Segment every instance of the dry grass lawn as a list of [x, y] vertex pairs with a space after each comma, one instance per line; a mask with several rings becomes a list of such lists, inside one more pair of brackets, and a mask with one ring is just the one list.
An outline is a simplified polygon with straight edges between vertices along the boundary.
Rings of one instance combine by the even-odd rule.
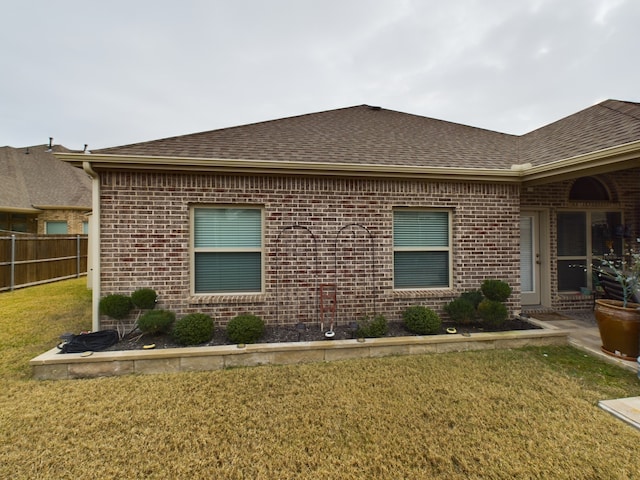
[[360, 360], [321, 364], [257, 367], [198, 373], [60, 381], [37, 381], [26, 378], [25, 362], [56, 343], [59, 333], [88, 327], [89, 301], [82, 279], [0, 295], [0, 371], [3, 389], [0, 393], [0, 478], [33, 479], [63, 478], [316, 479], [482, 478], [625, 479], [640, 478], [640, 433], [596, 407], [599, 399], [640, 395], [640, 383], [633, 374], [602, 363], [568, 347], [476, 352]]

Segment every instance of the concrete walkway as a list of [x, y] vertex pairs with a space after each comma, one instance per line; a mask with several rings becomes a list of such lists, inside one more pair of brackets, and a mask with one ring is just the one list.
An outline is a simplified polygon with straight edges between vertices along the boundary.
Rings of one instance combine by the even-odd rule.
[[598, 403], [599, 407], [632, 426], [637, 429], [640, 429], [640, 397], [630, 397], [626, 398], [609, 400], [603, 400]]

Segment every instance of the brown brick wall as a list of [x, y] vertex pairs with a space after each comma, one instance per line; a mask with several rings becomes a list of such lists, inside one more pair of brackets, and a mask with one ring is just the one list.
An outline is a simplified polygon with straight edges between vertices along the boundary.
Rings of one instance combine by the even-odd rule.
[[[260, 315], [269, 323], [315, 322], [318, 318], [318, 288], [320, 284], [336, 282], [338, 287], [338, 322], [344, 323], [373, 310], [386, 315], [389, 320], [398, 320], [405, 306], [421, 303], [441, 312], [444, 304], [463, 291], [477, 288], [485, 278], [501, 278], [515, 289], [509, 305], [512, 310], [519, 307], [519, 186], [378, 179], [344, 179], [329, 177], [228, 176], [208, 174], [182, 174], [142, 172], [102, 172], [101, 176], [102, 294], [133, 292], [136, 288], [149, 287], [158, 291], [160, 307], [175, 311], [179, 317], [189, 312], [204, 312], [212, 315], [222, 325], [238, 313], [250, 312]], [[264, 208], [264, 237], [265, 243], [264, 294], [228, 296], [190, 294], [189, 206], [207, 204], [259, 205]], [[448, 208], [452, 211], [453, 273], [452, 290], [393, 291], [392, 211], [394, 207]]]

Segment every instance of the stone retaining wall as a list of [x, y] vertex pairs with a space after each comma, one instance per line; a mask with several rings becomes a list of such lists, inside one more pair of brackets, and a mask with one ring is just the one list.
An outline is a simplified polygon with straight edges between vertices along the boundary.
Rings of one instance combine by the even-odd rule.
[[34, 378], [44, 380], [56, 380], [124, 375], [129, 374], [149, 374], [215, 370], [232, 367], [243, 367], [274, 364], [291, 364], [379, 357], [394, 355], [407, 355], [524, 347], [525, 346], [566, 345], [568, 341], [567, 331], [557, 329], [545, 330], [529, 330], [474, 334], [466, 337], [459, 334], [422, 336], [395, 337], [359, 340], [345, 340], [259, 344], [250, 344], [241, 348], [236, 345], [178, 348], [158, 350], [138, 350], [95, 352], [88, 356], [81, 354], [60, 354], [57, 348], [44, 353], [30, 361]]

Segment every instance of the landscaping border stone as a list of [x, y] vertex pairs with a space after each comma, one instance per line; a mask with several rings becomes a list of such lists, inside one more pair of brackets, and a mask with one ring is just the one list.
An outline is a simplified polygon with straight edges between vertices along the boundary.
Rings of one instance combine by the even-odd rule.
[[61, 354], [59, 348], [54, 348], [30, 360], [34, 378], [42, 380], [56, 380], [113, 376], [132, 374], [151, 374], [215, 370], [233, 367], [244, 367], [275, 364], [291, 364], [403, 355], [426, 354], [477, 350], [518, 348], [526, 346], [568, 345], [568, 331], [559, 329], [537, 329], [473, 334], [466, 336], [459, 334], [395, 337], [321, 341], [256, 344], [174, 348], [151, 350], [134, 350], [94, 352], [87, 356], [83, 354]]

